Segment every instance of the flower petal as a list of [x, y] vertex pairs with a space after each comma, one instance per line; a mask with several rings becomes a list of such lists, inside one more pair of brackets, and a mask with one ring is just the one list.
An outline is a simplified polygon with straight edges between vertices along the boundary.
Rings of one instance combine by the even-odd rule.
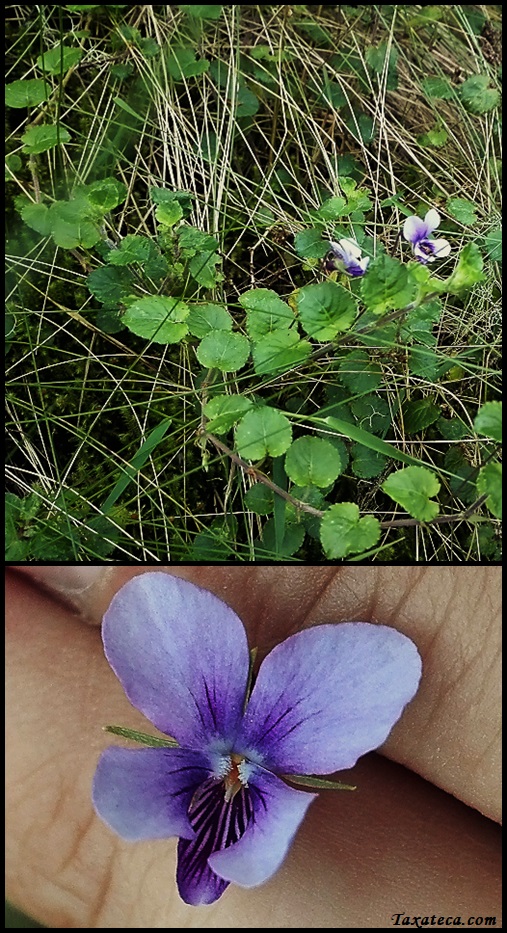
[[252, 819], [252, 807], [250, 788], [243, 787], [228, 800], [225, 796], [224, 782], [213, 779], [209, 779], [196, 790], [189, 809], [189, 820], [195, 832], [195, 838], [191, 840], [180, 840], [178, 851], [177, 883], [180, 895], [185, 902], [195, 906], [214, 902], [223, 893], [229, 882], [216, 875], [207, 862], [212, 854], [236, 843], [243, 835]]
[[424, 220], [428, 233], [429, 234], [439, 226], [441, 218], [438, 212], [434, 209], [430, 209], [426, 214]]
[[404, 238], [413, 244], [424, 238], [428, 235], [428, 228], [425, 221], [416, 216], [410, 216], [405, 221], [403, 229], [403, 234]]
[[99, 760], [93, 782], [92, 798], [97, 813], [106, 824], [125, 840], [134, 841], [179, 836], [191, 839], [194, 835], [188, 819], [187, 811], [196, 787], [208, 778], [210, 771], [206, 757], [197, 752], [179, 748], [171, 749], [154, 748], [144, 749], [126, 749], [118, 747], [110, 747], [103, 752]]
[[177, 858], [177, 870], [176, 877], [179, 895], [184, 902], [192, 906], [209, 905], [219, 899], [229, 885], [229, 881], [225, 880], [219, 876], [211, 869], [206, 860], [200, 861], [195, 859], [195, 848], [188, 840], [180, 839], [178, 843]]
[[261, 884], [273, 875], [281, 865], [310, 804], [317, 795], [293, 789], [274, 775], [257, 766], [248, 783], [253, 807], [253, 820], [238, 842], [210, 856], [208, 865], [222, 878], [242, 886], [249, 887]]
[[421, 660], [416, 647], [409, 638], [390, 627], [368, 623], [352, 622], [335, 625], [326, 624], [304, 630], [288, 638], [272, 650], [261, 665], [244, 718], [242, 734], [236, 743], [236, 749], [255, 749], [263, 766], [275, 772], [321, 774], [352, 767], [360, 756], [382, 744], [417, 689], [421, 674]]
[[358, 244], [355, 241], [345, 238], [338, 240], [338, 245], [342, 250], [345, 257], [345, 261], [349, 261], [351, 258], [358, 259], [361, 257], [362, 251]]
[[442, 238], [431, 241], [432, 246], [434, 255], [437, 259], [443, 258], [449, 255], [451, 251], [451, 246], [447, 240]]
[[210, 592], [163, 572], [153, 573], [148, 572], [135, 577], [117, 592], [104, 616], [103, 638], [106, 657], [121, 682], [130, 702], [147, 716], [161, 731], [174, 737], [180, 744], [189, 748], [205, 749], [214, 739], [233, 737], [242, 715], [249, 664], [249, 655], [246, 635], [240, 619], [227, 605]]

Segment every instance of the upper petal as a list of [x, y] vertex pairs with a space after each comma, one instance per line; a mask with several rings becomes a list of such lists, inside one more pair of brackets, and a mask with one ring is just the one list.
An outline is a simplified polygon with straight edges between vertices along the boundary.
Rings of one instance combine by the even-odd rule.
[[338, 244], [344, 253], [345, 259], [347, 262], [351, 259], [358, 259], [361, 257], [362, 251], [358, 244], [355, 241], [345, 238], [338, 240]]
[[125, 840], [134, 841], [179, 836], [189, 839], [194, 836], [187, 814], [190, 802], [197, 786], [208, 778], [210, 771], [206, 758], [198, 752], [177, 748], [165, 749], [161, 748], [129, 749], [110, 747], [101, 754], [93, 781], [92, 800], [98, 814], [105, 823]]
[[223, 879], [247, 887], [258, 885], [264, 882], [275, 873], [283, 861], [309, 806], [317, 795], [288, 787], [283, 781], [258, 766], [249, 780], [250, 797], [253, 809], [253, 818], [244, 834], [237, 843], [211, 855], [208, 860], [209, 867]]
[[416, 647], [409, 638], [390, 627], [362, 622], [352, 622], [335, 625], [324, 624], [295, 634], [274, 648], [261, 665], [244, 718], [241, 736], [236, 743], [236, 750], [249, 749], [260, 755], [263, 766], [277, 772], [319, 774], [352, 767], [360, 756], [382, 744], [417, 689], [421, 674], [421, 660]]
[[420, 218], [414, 215], [407, 218], [404, 223], [403, 232], [404, 238], [413, 244], [424, 238], [428, 235], [428, 228], [426, 222]]
[[425, 222], [427, 229], [428, 233], [430, 233], [438, 227], [440, 223], [440, 216], [438, 212], [434, 209], [430, 209], [425, 216]]
[[210, 592], [166, 573], [159, 572], [137, 575], [117, 592], [104, 616], [103, 639], [107, 659], [120, 680], [131, 703], [144, 713], [161, 731], [171, 735], [182, 745], [192, 748], [204, 748], [216, 738], [233, 736], [242, 714], [249, 664], [249, 654], [245, 631], [239, 618], [227, 605]]

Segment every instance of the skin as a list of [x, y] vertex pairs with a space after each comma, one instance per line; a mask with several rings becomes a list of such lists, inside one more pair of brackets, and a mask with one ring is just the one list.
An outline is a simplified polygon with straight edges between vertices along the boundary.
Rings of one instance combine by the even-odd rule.
[[357, 792], [323, 792], [311, 806], [283, 866], [266, 885], [248, 890], [231, 885], [221, 899], [210, 907], [190, 908], [179, 900], [174, 880], [176, 843], [171, 839], [132, 845], [119, 839], [95, 816], [90, 799], [90, 787], [99, 752], [110, 744], [128, 744], [102, 733], [103, 724], [119, 724], [149, 732], [156, 731], [130, 703], [104, 657], [99, 629], [100, 619], [116, 589], [142, 569], [111, 567], [86, 590], [62, 592], [67, 568], [9, 569], [6, 578], [7, 610], [7, 894], [13, 902], [49, 927], [134, 928], [385, 927], [394, 925], [393, 915], [450, 917], [493, 916], [501, 927], [500, 886], [499, 717], [500, 568], [306, 567], [199, 567], [166, 570], [213, 591], [233, 607], [245, 624], [251, 646], [258, 645], [260, 658], [282, 639], [306, 626], [355, 619], [390, 624], [414, 639], [424, 660], [421, 687], [380, 752], [362, 757], [354, 770], [336, 775], [342, 782], [358, 784]]

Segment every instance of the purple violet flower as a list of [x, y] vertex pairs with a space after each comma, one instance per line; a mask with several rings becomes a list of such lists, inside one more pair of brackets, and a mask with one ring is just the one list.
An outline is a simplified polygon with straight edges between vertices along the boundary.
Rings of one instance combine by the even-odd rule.
[[352, 276], [360, 276], [365, 273], [369, 262], [369, 257], [361, 258], [362, 252], [360, 248], [356, 242], [352, 240], [343, 238], [336, 242], [330, 241], [331, 250], [328, 252], [324, 261], [324, 267], [327, 272], [331, 272], [337, 270], [347, 273]]
[[315, 794], [295, 789], [283, 780], [291, 775], [324, 774], [353, 767], [359, 757], [382, 744], [418, 688], [422, 662], [414, 642], [391, 627], [363, 622], [324, 624], [298, 632], [276, 646], [262, 662], [249, 699], [249, 651], [244, 626], [232, 609], [210, 592], [163, 572], [148, 572], [133, 578], [116, 593], [103, 619], [104, 652], [131, 703], [180, 746], [131, 749], [110, 746], [101, 754], [93, 782], [93, 803], [100, 818], [123, 839], [136, 841], [178, 836], [177, 884], [181, 898], [191, 906], [216, 902], [231, 882], [246, 887], [262, 884], [278, 870]]
[[426, 264], [433, 261], [437, 258], [443, 258], [450, 254], [451, 247], [447, 239], [429, 239], [430, 235], [440, 225], [440, 215], [436, 210], [432, 209], [426, 213], [424, 220], [416, 216], [410, 216], [405, 221], [403, 229], [404, 238], [412, 244], [413, 253], [421, 263]]

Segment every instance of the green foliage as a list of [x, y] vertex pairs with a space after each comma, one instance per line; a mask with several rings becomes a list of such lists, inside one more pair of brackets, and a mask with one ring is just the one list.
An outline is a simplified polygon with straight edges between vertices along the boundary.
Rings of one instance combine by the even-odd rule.
[[180, 81], [190, 78], [199, 76], [207, 71], [209, 67], [209, 62], [205, 59], [197, 60], [195, 50], [189, 47], [182, 47], [176, 48], [172, 47], [167, 62], [168, 69], [171, 76], [175, 81]]
[[293, 441], [286, 454], [285, 461], [285, 470], [290, 479], [297, 485], [301, 486], [312, 485], [319, 487], [326, 487], [333, 483], [342, 471], [343, 467], [339, 453], [332, 444], [322, 438], [307, 436]]
[[341, 559], [346, 557], [350, 554], [356, 554], [372, 548], [378, 542], [381, 532], [380, 523], [372, 516], [365, 516], [361, 518], [358, 506], [354, 503], [345, 502], [330, 506], [325, 512], [321, 522], [320, 531], [320, 539], [326, 555], [327, 559]]
[[212, 330], [202, 339], [196, 351], [199, 362], [205, 367], [216, 368], [223, 372], [235, 372], [244, 365], [250, 353], [250, 346], [246, 337], [242, 334], [229, 332], [222, 330]]
[[28, 154], [38, 154], [49, 150], [60, 144], [68, 143], [71, 139], [71, 135], [67, 129], [61, 125], [53, 125], [48, 124], [41, 126], [35, 126], [29, 127], [21, 138], [24, 144], [23, 151]]
[[137, 476], [139, 472], [145, 465], [149, 458], [161, 443], [172, 423], [171, 419], [164, 419], [152, 430], [146, 439], [141, 445], [129, 464], [122, 468], [122, 474], [109, 495], [103, 505], [102, 510], [105, 515], [111, 512], [112, 508], [128, 486]]
[[255, 341], [252, 352], [255, 372], [259, 375], [284, 372], [301, 364], [309, 355], [312, 348], [309, 342], [301, 339], [295, 329], [281, 328], [261, 337]]
[[429, 98], [442, 99], [448, 100], [453, 98], [455, 92], [447, 78], [436, 76], [429, 76], [421, 82], [422, 89]]
[[279, 559], [290, 557], [299, 550], [303, 542], [305, 535], [305, 529], [303, 525], [286, 522], [281, 540], [277, 540], [274, 520], [271, 518], [264, 524], [262, 534], [263, 548], [257, 551], [257, 556], [260, 558], [273, 556]]
[[296, 252], [300, 257], [321, 259], [325, 256], [329, 249], [329, 244], [322, 240], [322, 229], [313, 227], [297, 233], [294, 239], [294, 244]]
[[425, 147], [441, 148], [448, 141], [449, 135], [446, 129], [438, 123], [436, 126], [430, 129], [425, 133], [420, 135], [417, 139], [419, 144]]
[[355, 318], [357, 311], [356, 304], [351, 294], [346, 289], [329, 280], [323, 283], [306, 285], [295, 293], [295, 302], [303, 330], [310, 336], [319, 341], [328, 341], [333, 339], [339, 331], [345, 331], [350, 327]]
[[271, 333], [281, 327], [286, 328], [295, 322], [293, 310], [273, 291], [265, 288], [258, 288], [249, 291], [240, 296], [239, 301], [242, 306], [247, 312], [247, 319], [246, 324], [247, 332], [251, 339], [255, 341], [264, 336]]
[[134, 281], [134, 276], [127, 268], [113, 268], [105, 266], [97, 269], [91, 272], [86, 279], [86, 283], [89, 290], [106, 308], [116, 308], [127, 299], [131, 292]]
[[487, 402], [481, 407], [474, 420], [474, 429], [477, 434], [492, 438], [500, 443], [502, 440], [502, 403], [497, 401]]
[[178, 343], [188, 332], [188, 326], [186, 322], [190, 309], [185, 303], [177, 299], [164, 296], [149, 296], [135, 301], [128, 307], [123, 316], [123, 322], [130, 331], [138, 336], [146, 338], [154, 342], [163, 344]]
[[385, 70], [387, 71], [386, 82], [386, 90], [396, 90], [398, 86], [397, 66], [398, 52], [392, 44], [388, 51], [388, 43], [385, 41], [376, 46], [372, 46], [366, 50], [366, 60], [372, 72], [380, 76]]
[[352, 351], [344, 356], [339, 364], [340, 380], [353, 393], [362, 393], [372, 391], [380, 386], [382, 379], [382, 372], [380, 367], [377, 363], [371, 362], [368, 355], [365, 351], [357, 349]]
[[461, 99], [466, 109], [473, 114], [480, 114], [488, 112], [494, 109], [498, 105], [500, 96], [498, 90], [489, 86], [490, 80], [488, 75], [481, 74], [477, 75], [473, 75], [464, 81], [459, 90]]
[[266, 515], [273, 511], [274, 499], [274, 492], [261, 482], [257, 482], [248, 489], [244, 498], [245, 506], [251, 511], [259, 515]]
[[14, 108], [34, 107], [47, 99], [48, 93], [48, 87], [47, 82], [43, 79], [24, 79], [13, 82], [5, 86], [5, 102], [6, 106]]
[[440, 483], [434, 473], [424, 467], [409, 466], [393, 473], [382, 483], [382, 489], [416, 519], [422, 522], [428, 522], [435, 518], [439, 512], [438, 503], [432, 501], [430, 497], [436, 496], [440, 489]]
[[217, 395], [204, 405], [204, 414], [208, 420], [207, 429], [212, 433], [220, 435], [226, 433], [236, 422], [240, 420], [247, 411], [252, 408], [252, 400], [242, 395], [233, 394], [233, 395]]
[[227, 310], [223, 305], [208, 303], [201, 304], [192, 306], [187, 321], [189, 331], [194, 337], [202, 338], [208, 334], [211, 330], [220, 330], [231, 331], [233, 326], [233, 319]]
[[365, 304], [369, 311], [376, 315], [381, 315], [388, 311], [402, 308], [414, 300], [416, 292], [416, 285], [408, 267], [384, 252], [369, 264], [367, 275], [362, 277], [361, 286], [361, 294]]
[[219, 18], [223, 7], [220, 5], [179, 5], [179, 9], [186, 13], [188, 16], [206, 20], [215, 20]]
[[484, 243], [488, 258], [494, 261], [501, 262], [502, 258], [502, 227], [498, 227], [489, 231], [489, 232], [485, 238]]
[[437, 421], [440, 416], [440, 408], [428, 397], [425, 398], [406, 402], [403, 406], [402, 410], [403, 414], [403, 423], [406, 433], [410, 435], [419, 433]]
[[477, 482], [477, 491], [480, 496], [487, 494], [486, 506], [494, 516], [500, 519], [502, 518], [502, 465], [497, 462], [492, 462], [487, 464], [480, 470]]
[[465, 289], [469, 289], [474, 285], [484, 280], [483, 269], [483, 259], [478, 247], [475, 242], [470, 242], [460, 253], [457, 266], [452, 275], [442, 283], [442, 290], [446, 290], [453, 294], [458, 294]]
[[57, 75], [62, 74], [69, 69], [74, 67], [81, 59], [83, 55], [83, 50], [76, 48], [71, 48], [64, 45], [58, 45], [39, 56], [37, 60], [37, 67], [46, 72]]
[[472, 225], [477, 222], [477, 215], [475, 212], [475, 204], [472, 202], [465, 199], [456, 198], [447, 200], [447, 208], [450, 214], [457, 220], [464, 225]]
[[260, 460], [268, 454], [274, 457], [284, 454], [290, 446], [292, 439], [292, 429], [289, 421], [281, 412], [268, 406], [248, 411], [236, 427], [236, 443], [238, 451], [243, 458], [253, 460]]

